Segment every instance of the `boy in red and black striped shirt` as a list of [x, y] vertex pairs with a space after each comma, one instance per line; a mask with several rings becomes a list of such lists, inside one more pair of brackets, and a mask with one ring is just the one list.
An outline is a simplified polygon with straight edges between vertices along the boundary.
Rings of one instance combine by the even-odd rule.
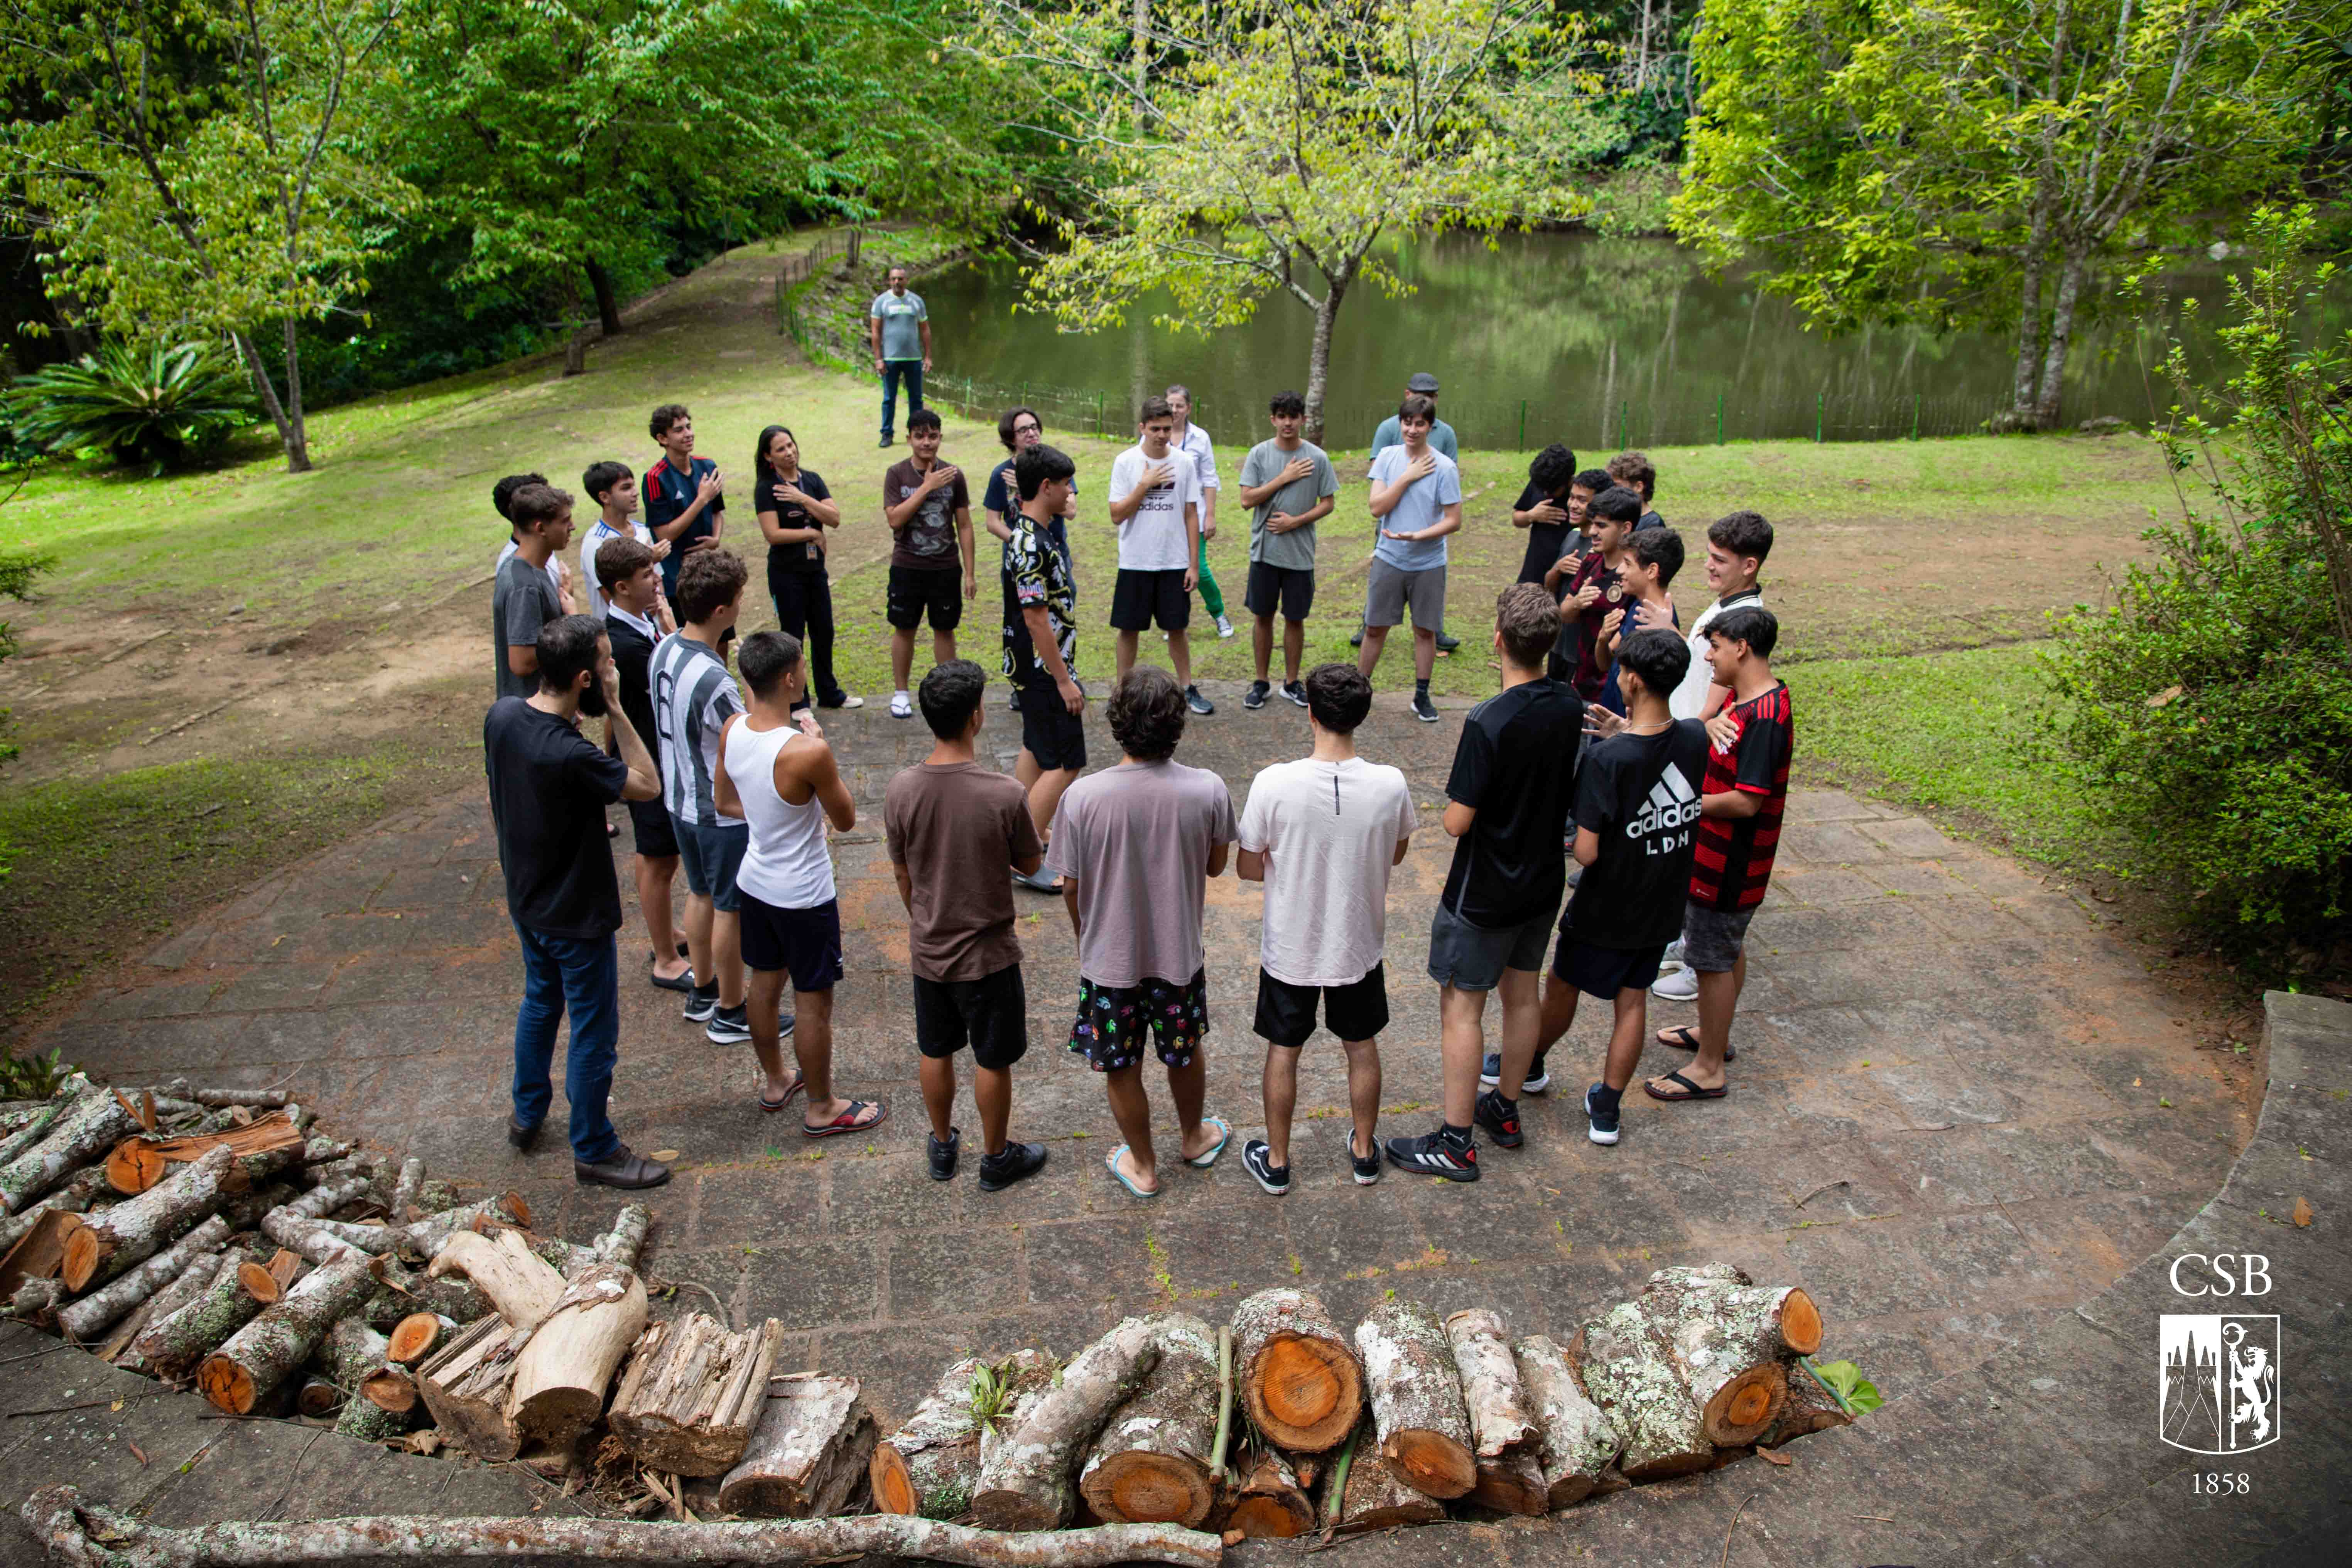
[[1793, 743], [1793, 718], [1790, 689], [1773, 675], [1769, 659], [1777, 641], [1777, 619], [1760, 605], [1743, 605], [1719, 614], [1703, 631], [1715, 684], [1731, 688], [1732, 698], [1708, 724], [1711, 736], [1683, 934], [1684, 958], [1697, 978], [1698, 1026], [1662, 1029], [1659, 1042], [1696, 1051], [1691, 1066], [1647, 1081], [1646, 1093], [1661, 1100], [1720, 1098], [1726, 1091], [1729, 1031], [1745, 976], [1744, 938], [1754, 911], [1765, 895], [1780, 832]]

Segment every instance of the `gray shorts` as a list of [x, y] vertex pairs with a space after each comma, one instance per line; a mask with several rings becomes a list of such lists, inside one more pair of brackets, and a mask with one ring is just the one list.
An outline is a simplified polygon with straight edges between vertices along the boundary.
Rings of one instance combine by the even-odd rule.
[[1432, 921], [1428, 972], [1433, 979], [1463, 991], [1487, 992], [1495, 988], [1506, 969], [1541, 972], [1557, 913], [1556, 907], [1515, 926], [1494, 929], [1475, 926], [1463, 920], [1441, 904]]
[[1703, 973], [1725, 973], [1733, 969], [1742, 952], [1747, 931], [1756, 908], [1728, 912], [1692, 902], [1686, 904], [1682, 941], [1684, 961], [1692, 970]]
[[716, 826], [690, 824], [672, 814], [671, 821], [689, 893], [710, 897], [715, 910], [720, 912], [739, 912], [741, 906], [736, 876], [751, 842], [748, 825]]
[[1376, 556], [1369, 566], [1365, 626], [1382, 628], [1401, 624], [1409, 606], [1415, 629], [1435, 630], [1443, 622], [1447, 567], [1441, 565], [1416, 571], [1403, 570]]

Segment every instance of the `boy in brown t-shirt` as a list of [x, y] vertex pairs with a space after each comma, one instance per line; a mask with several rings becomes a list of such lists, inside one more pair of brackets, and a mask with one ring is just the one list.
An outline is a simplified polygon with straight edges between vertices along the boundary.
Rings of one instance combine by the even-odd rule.
[[979, 1179], [982, 1191], [996, 1191], [1036, 1173], [1048, 1160], [1044, 1144], [1008, 1142], [1013, 1068], [1027, 1049], [1025, 997], [1010, 874], [1034, 874], [1044, 853], [1020, 783], [977, 763], [974, 741], [984, 721], [984, 673], [972, 660], [952, 659], [935, 666], [920, 682], [917, 700], [937, 742], [924, 763], [898, 773], [887, 789], [884, 816], [887, 851], [908, 913], [920, 1085], [930, 1124], [929, 1174], [940, 1182], [955, 1175], [961, 1132], [950, 1123], [957, 1082], [953, 1057], [969, 1043], [974, 1054], [974, 1094], [985, 1142]]

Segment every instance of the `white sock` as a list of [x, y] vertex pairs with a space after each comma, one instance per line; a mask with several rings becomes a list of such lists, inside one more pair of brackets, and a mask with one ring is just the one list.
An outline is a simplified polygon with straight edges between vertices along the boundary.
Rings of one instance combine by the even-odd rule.
[[894, 692], [894, 703], [905, 704], [910, 702], [910, 694], [908, 690], [902, 689]]

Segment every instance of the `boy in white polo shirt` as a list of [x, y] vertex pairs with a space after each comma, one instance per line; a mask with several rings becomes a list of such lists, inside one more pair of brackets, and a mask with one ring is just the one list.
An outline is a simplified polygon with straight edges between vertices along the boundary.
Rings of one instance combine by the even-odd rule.
[[1214, 710], [1192, 685], [1188, 631], [1192, 595], [1197, 580], [1200, 489], [1197, 467], [1188, 455], [1171, 447], [1174, 416], [1165, 397], [1146, 398], [1139, 413], [1139, 443], [1115, 458], [1109, 481], [1110, 516], [1118, 536], [1118, 564], [1109, 623], [1117, 632], [1116, 670], [1121, 680], [1134, 666], [1140, 633], [1155, 623], [1167, 633], [1171, 661], [1191, 712], [1206, 716]]

